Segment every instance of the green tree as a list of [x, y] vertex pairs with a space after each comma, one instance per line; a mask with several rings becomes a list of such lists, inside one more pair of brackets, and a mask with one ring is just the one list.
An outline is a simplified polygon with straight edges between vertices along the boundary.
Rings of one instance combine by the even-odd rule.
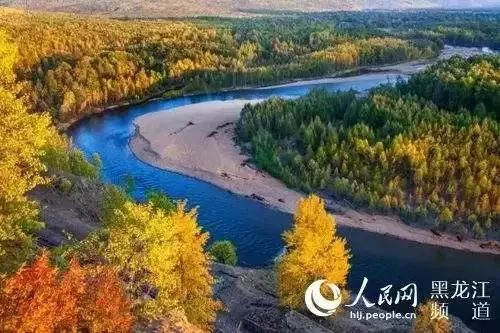
[[236, 248], [232, 242], [227, 240], [223, 240], [221, 241], [217, 241], [212, 244], [208, 249], [209, 253], [214, 257], [216, 261], [224, 264], [231, 265], [236, 265], [237, 259]]

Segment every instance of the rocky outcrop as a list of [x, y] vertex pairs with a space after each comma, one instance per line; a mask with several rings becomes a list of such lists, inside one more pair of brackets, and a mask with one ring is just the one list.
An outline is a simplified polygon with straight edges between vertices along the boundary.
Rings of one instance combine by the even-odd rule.
[[68, 174], [63, 176], [57, 176], [51, 184], [38, 186], [29, 193], [29, 198], [39, 203], [40, 219], [44, 222], [45, 228], [40, 231], [38, 235], [38, 244], [45, 246], [56, 246], [64, 243], [73, 238], [82, 239], [99, 226], [100, 221], [99, 217], [103, 191], [105, 186], [98, 182], [94, 182], [78, 176]]

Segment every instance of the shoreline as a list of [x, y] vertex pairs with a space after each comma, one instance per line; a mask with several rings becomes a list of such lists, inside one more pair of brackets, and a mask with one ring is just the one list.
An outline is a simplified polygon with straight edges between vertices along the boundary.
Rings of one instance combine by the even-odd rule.
[[58, 123], [57, 128], [61, 131], [67, 131], [80, 122], [92, 117], [101, 115], [109, 111], [117, 111], [135, 106], [141, 105], [158, 100], [168, 100], [180, 97], [187, 97], [213, 93], [231, 92], [248, 89], [267, 89], [297, 85], [308, 84], [313, 84], [321, 82], [330, 82], [331, 80], [346, 79], [360, 75], [361, 71], [363, 75], [370, 74], [378, 74], [382, 73], [408, 75], [415, 72], [409, 72], [399, 71], [400, 66], [414, 66], [414, 64], [429, 64], [434, 61], [438, 61], [439, 57], [429, 59], [422, 59], [405, 62], [386, 65], [374, 66], [361, 66], [320, 76], [302, 77], [287, 79], [260, 85], [252, 85], [229, 87], [204, 91], [195, 91], [176, 96], [163, 97], [168, 92], [176, 92], [184, 88], [186, 85], [165, 88], [145, 96], [136, 100], [126, 100], [105, 106], [94, 107], [90, 109], [81, 117]]
[[[171, 87], [164, 88], [136, 100], [126, 100], [105, 106], [99, 106], [88, 110], [85, 114], [80, 117], [63, 122], [57, 124], [57, 128], [62, 131], [66, 131], [77, 125], [79, 122], [94, 116], [98, 116], [108, 111], [116, 111], [158, 100], [167, 100], [179, 97], [194, 96], [212, 93], [229, 92], [248, 89], [267, 89], [306, 84], [313, 84], [321, 82], [330, 82], [331, 80], [346, 79], [360, 75], [359, 72], [363, 75], [387, 73], [388, 74], [393, 74], [410, 75], [433, 63], [442, 59], [442, 53], [436, 57], [427, 59], [419, 59], [390, 64], [369, 66], [360, 66], [319, 76], [302, 77], [280, 80], [260, 85], [252, 85], [229, 87], [204, 91], [196, 91], [188, 93], [184, 93], [180, 96], [164, 97], [164, 94], [168, 92], [175, 92], [183, 89], [186, 85], [175, 85]], [[461, 47], [451, 47], [455, 49]]]
[[[283, 183], [266, 173], [256, 169], [247, 163], [249, 156], [242, 153], [234, 141], [234, 126], [244, 105], [249, 100], [231, 100], [199, 103], [146, 114], [134, 120], [135, 134], [129, 141], [129, 146], [136, 158], [152, 166], [186, 175], [212, 184], [232, 193], [253, 199], [272, 208], [292, 214], [297, 202], [304, 194], [286, 187]], [[431, 245], [484, 254], [500, 254], [500, 249], [479, 247], [486, 240], [465, 239], [459, 242], [454, 234], [442, 233], [440, 237], [432, 233], [430, 229], [425, 229], [404, 224], [398, 217], [362, 212], [337, 203], [330, 199], [324, 199], [339, 225], [384, 234], [405, 240]]]
[[[263, 85], [254, 85], [230, 87], [205, 91], [195, 91], [191, 93], [182, 94], [183, 97], [188, 96], [194, 96], [208, 93], [221, 92], [228, 92], [246, 89], [266, 89], [318, 83], [322, 82], [326, 83], [334, 80], [358, 76], [360, 72], [363, 74], [379, 74], [383, 73], [392, 74], [411, 75], [441, 60], [447, 59], [454, 55], [458, 55], [466, 57], [486, 53], [477, 47], [466, 47], [460, 46], [444, 45], [437, 57], [425, 58], [379, 65], [370, 65], [360, 66], [320, 76], [300, 77], [262, 84]], [[62, 131], [67, 131], [80, 122], [93, 116], [97, 116], [109, 111], [117, 111], [121, 109], [144, 104], [153, 101], [163, 99], [168, 100], [176, 97], [164, 97], [164, 93], [180, 91], [185, 85], [174, 84], [172, 87], [167, 87], [159, 89], [137, 100], [126, 100], [105, 106], [99, 106], [89, 109], [85, 114], [80, 117], [63, 122], [57, 124], [57, 128]]]

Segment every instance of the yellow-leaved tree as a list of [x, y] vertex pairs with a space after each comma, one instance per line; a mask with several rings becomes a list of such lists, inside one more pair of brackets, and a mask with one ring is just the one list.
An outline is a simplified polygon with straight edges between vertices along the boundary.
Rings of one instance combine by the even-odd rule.
[[139, 315], [147, 319], [157, 319], [173, 311], [182, 312], [191, 323], [206, 330], [210, 327], [220, 306], [212, 297], [213, 278], [210, 272], [210, 263], [208, 255], [203, 251], [209, 234], [203, 232], [197, 223], [196, 210], [186, 211], [184, 203], [179, 203], [169, 208], [159, 207], [153, 203], [139, 204], [128, 202], [108, 217], [109, 231], [105, 255], [111, 263], [118, 266], [124, 279], [128, 283], [129, 293], [135, 297], [136, 309]]
[[425, 303], [420, 305], [417, 309], [416, 318], [413, 323], [412, 330], [413, 333], [448, 333], [452, 332], [451, 324], [449, 319], [443, 317], [439, 318], [433, 318], [433, 313], [439, 310], [439, 306], [437, 302], [429, 300]]
[[15, 80], [15, 76], [13, 70], [14, 65], [18, 54], [17, 49], [13, 43], [9, 42], [7, 35], [4, 31], [0, 30], [0, 86], [5, 87], [12, 84]]
[[26, 193], [36, 186], [47, 181], [43, 176], [45, 168], [40, 159], [44, 153], [44, 148], [50, 145], [62, 145], [62, 140], [52, 125], [49, 115], [29, 114], [21, 100], [17, 99], [15, 94], [16, 86], [13, 68], [17, 53], [15, 45], [11, 44], [4, 32], [0, 32], [0, 275], [14, 271], [24, 262], [32, 247], [31, 234], [42, 226], [37, 220], [37, 210], [34, 204], [27, 199]]
[[349, 261], [350, 255], [345, 239], [336, 235], [336, 224], [334, 218], [325, 210], [324, 201], [317, 196], [312, 195], [300, 201], [294, 215], [292, 229], [284, 233], [283, 237], [286, 243], [287, 252], [278, 263], [278, 290], [281, 304], [293, 309], [300, 309], [304, 304], [304, 292], [311, 283], [319, 279], [323, 279], [335, 284], [340, 288], [346, 286], [346, 280], [350, 267]]

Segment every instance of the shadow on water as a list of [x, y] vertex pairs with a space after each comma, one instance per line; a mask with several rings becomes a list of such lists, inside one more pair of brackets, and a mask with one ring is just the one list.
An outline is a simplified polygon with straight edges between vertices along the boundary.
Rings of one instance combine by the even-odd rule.
[[[189, 207], [198, 207], [199, 222], [210, 234], [212, 240], [229, 239], [238, 247], [239, 265], [253, 267], [269, 265], [282, 248], [281, 233], [291, 226], [291, 215], [270, 209], [257, 202], [231, 193], [199, 180], [150, 166], [135, 158], [128, 146], [128, 141], [133, 133], [133, 120], [143, 114], [165, 110], [180, 106], [214, 100], [251, 99], [261, 99], [277, 96], [288, 98], [296, 98], [305, 94], [313, 88], [321, 87], [331, 91], [353, 89], [362, 91], [383, 83], [394, 82], [398, 75], [378, 73], [355, 77], [335, 83], [315, 84], [259, 89], [251, 89], [154, 101], [125, 110], [109, 112], [84, 120], [69, 130], [74, 144], [87, 155], [99, 153], [103, 162], [103, 181], [120, 184], [126, 175], [134, 176], [137, 185], [134, 196], [141, 201], [148, 189], [160, 189], [176, 199], [187, 199]], [[450, 301], [450, 312], [459, 316], [470, 326], [482, 332], [495, 330], [499, 325], [500, 311], [496, 287], [500, 286], [500, 258], [487, 255], [474, 254], [414, 243], [345, 227], [339, 227], [339, 233], [347, 238], [353, 256], [349, 282], [350, 289], [356, 294], [364, 276], [369, 279], [366, 295], [370, 300], [376, 301], [381, 287], [391, 284], [397, 289], [411, 282], [417, 283], [419, 302], [430, 297], [431, 280], [446, 280], [452, 282], [457, 280], [474, 281], [489, 281], [490, 309], [492, 320], [485, 322], [472, 321], [472, 300]]]

